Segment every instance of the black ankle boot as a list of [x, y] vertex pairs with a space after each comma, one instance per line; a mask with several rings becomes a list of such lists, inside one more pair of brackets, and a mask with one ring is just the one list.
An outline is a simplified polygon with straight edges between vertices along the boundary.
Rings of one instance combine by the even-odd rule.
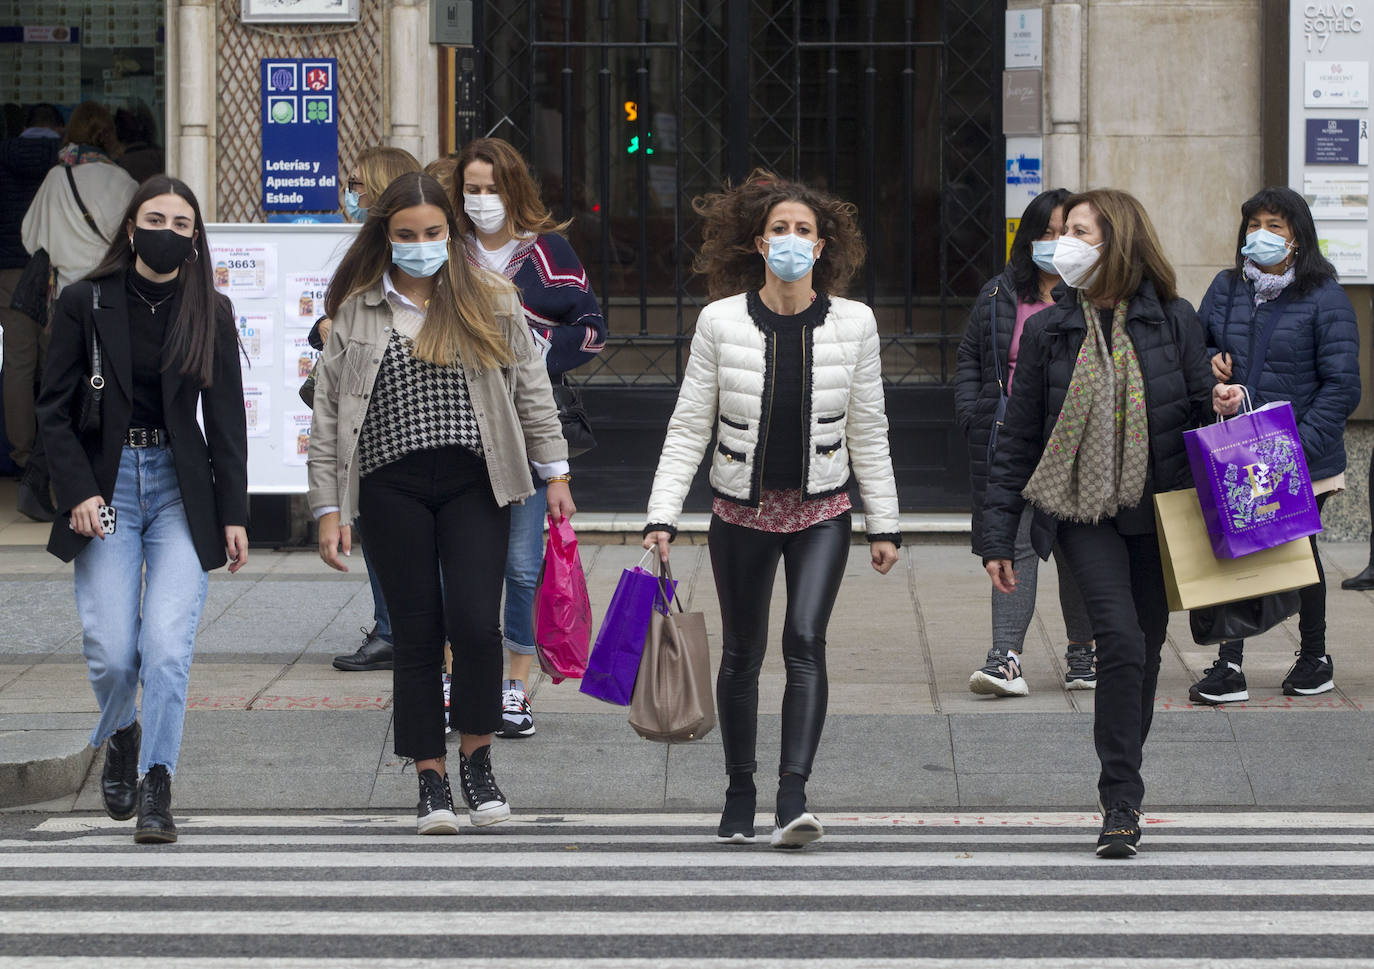
[[1360, 573], [1341, 582], [1341, 589], [1346, 590], [1369, 590], [1374, 589], [1374, 561]]
[[806, 812], [805, 779], [799, 775], [790, 773], [780, 776], [776, 807], [777, 821], [779, 825], [785, 825]]
[[136, 843], [171, 843], [177, 841], [177, 833], [171, 810], [171, 785], [169, 771], [161, 764], [152, 766], [139, 784], [137, 802], [137, 823], [134, 839]]
[[737, 844], [753, 844], [755, 837], [754, 820], [756, 808], [756, 790], [752, 773], [730, 774], [730, 783], [726, 792], [726, 801], [717, 834], [717, 840], [722, 843]]
[[116, 732], [107, 740], [106, 755], [101, 777], [101, 798], [107, 814], [114, 820], [123, 821], [135, 816], [138, 780], [137, 770], [141, 739], [141, 728], [136, 720], [131, 725]]

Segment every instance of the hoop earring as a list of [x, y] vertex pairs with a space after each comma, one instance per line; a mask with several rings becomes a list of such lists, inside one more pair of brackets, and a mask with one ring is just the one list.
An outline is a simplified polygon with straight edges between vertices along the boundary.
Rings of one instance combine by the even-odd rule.
[[193, 254], [190, 261], [197, 262], [199, 258], [199, 252], [197, 247], [193, 246]]

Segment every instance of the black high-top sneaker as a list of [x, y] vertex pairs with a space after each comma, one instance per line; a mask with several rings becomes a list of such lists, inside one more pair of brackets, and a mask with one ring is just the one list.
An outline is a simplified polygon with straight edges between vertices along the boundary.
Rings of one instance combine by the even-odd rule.
[[171, 843], [177, 841], [177, 833], [171, 810], [171, 787], [170, 774], [165, 766], [158, 764], [151, 767], [138, 786], [137, 807], [137, 823], [134, 838], [135, 842], [143, 844]]
[[459, 826], [448, 778], [431, 769], [419, 771], [418, 779], [419, 789], [419, 801], [417, 807], [417, 833], [421, 835], [443, 835], [458, 834]]
[[494, 779], [491, 763], [491, 744], [476, 749], [471, 755], [460, 754], [460, 779], [463, 796], [469, 810], [470, 821], [475, 825], [484, 826], [500, 822], [510, 818], [510, 807]]
[[122, 821], [133, 817], [136, 812], [138, 780], [137, 770], [141, 739], [141, 728], [137, 721], [127, 727], [115, 732], [107, 741], [106, 756], [101, 775], [101, 791], [102, 803], [111, 819]]

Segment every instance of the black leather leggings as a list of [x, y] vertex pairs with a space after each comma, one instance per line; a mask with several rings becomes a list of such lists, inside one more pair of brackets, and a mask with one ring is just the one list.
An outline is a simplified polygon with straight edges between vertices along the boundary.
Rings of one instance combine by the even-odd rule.
[[768, 638], [769, 605], [779, 558], [784, 562], [787, 599], [782, 645], [786, 670], [779, 774], [792, 773], [808, 778], [824, 724], [828, 698], [824, 649], [827, 626], [848, 557], [852, 517], [847, 513], [793, 534], [771, 533], [729, 524], [713, 517], [709, 526], [709, 548], [722, 616], [723, 652], [717, 683], [717, 698], [727, 774], [755, 772], [759, 677]]

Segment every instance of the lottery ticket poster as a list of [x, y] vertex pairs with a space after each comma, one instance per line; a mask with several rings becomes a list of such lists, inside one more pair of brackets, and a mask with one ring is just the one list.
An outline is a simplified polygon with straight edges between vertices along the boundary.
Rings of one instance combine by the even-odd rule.
[[232, 300], [244, 299], [270, 299], [275, 297], [278, 290], [277, 263], [278, 247], [273, 242], [253, 245], [212, 245], [211, 253], [214, 287]]
[[285, 277], [283, 296], [287, 325], [294, 326], [312, 327], [316, 320], [325, 313], [324, 304], [330, 278], [328, 274], [315, 274], [287, 273]]
[[282, 432], [282, 445], [283, 463], [292, 466], [303, 466], [307, 465], [308, 449], [313, 415], [310, 410], [287, 410], [283, 413]]
[[268, 437], [271, 427], [271, 404], [272, 396], [270, 387], [263, 384], [245, 382], [243, 387], [247, 429], [247, 437]]
[[236, 315], [239, 337], [250, 371], [270, 367], [274, 357], [274, 324], [271, 314], [251, 313], [240, 313]]
[[309, 344], [307, 331], [288, 331], [286, 335], [284, 365], [282, 369], [285, 385], [290, 389], [298, 389], [300, 385], [310, 373], [320, 353]]

